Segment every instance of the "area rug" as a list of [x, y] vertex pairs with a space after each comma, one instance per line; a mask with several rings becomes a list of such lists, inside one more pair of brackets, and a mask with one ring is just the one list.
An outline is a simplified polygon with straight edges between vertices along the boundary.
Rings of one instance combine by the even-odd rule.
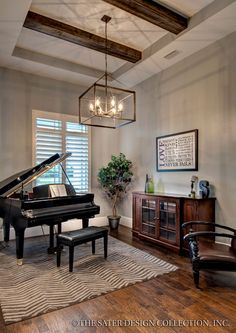
[[29, 318], [54, 310], [60, 309], [79, 302], [87, 300], [112, 291], [168, 273], [178, 268], [145, 252], [124, 243], [112, 237], [109, 237], [108, 244], [108, 256], [106, 261], [103, 256], [103, 243], [102, 239], [96, 241], [96, 255], [91, 255], [91, 243], [84, 244], [76, 247], [73, 273], [69, 273], [68, 268], [68, 250], [63, 251], [62, 258], [61, 267], [56, 268], [56, 255], [47, 255], [47, 241], [43, 237], [32, 239], [26, 239], [25, 246], [24, 264], [21, 266], [16, 266], [15, 249], [14, 243], [0, 252], [0, 302], [4, 320], [8, 324]]

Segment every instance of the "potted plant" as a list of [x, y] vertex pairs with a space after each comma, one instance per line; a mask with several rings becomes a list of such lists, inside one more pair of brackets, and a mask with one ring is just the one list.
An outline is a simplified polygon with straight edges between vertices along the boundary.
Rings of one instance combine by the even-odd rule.
[[111, 155], [111, 160], [106, 167], [100, 168], [98, 174], [98, 180], [100, 184], [104, 190], [106, 194], [112, 203], [112, 215], [108, 216], [109, 224], [111, 229], [117, 229], [120, 221], [120, 217], [117, 213], [117, 204], [126, 192], [126, 190], [131, 181], [133, 174], [131, 170], [132, 168], [132, 162], [126, 158], [126, 157], [122, 152], [117, 156]]

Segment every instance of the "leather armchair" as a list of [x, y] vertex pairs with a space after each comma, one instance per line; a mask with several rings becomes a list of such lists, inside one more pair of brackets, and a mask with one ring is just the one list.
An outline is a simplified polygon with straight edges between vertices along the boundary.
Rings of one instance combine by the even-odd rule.
[[[191, 221], [183, 224], [182, 228], [190, 227], [189, 233], [184, 236], [184, 240], [187, 240], [189, 244], [189, 253], [192, 264], [192, 268], [193, 272], [194, 282], [197, 288], [199, 288], [199, 276], [200, 270], [230, 271], [236, 271], [236, 229], [218, 224], [208, 222], [200, 221]], [[198, 230], [202, 226], [214, 226], [218, 228], [223, 230], [223, 232], [205, 231], [194, 231], [191, 226], [195, 226]], [[218, 237], [226, 237], [231, 239], [231, 245], [223, 244], [219, 244], [214, 241]]]

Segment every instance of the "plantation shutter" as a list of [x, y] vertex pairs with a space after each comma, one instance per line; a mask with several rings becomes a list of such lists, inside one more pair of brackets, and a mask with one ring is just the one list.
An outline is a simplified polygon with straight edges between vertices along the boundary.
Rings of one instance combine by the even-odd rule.
[[[33, 111], [33, 140], [34, 144], [33, 150], [34, 164], [38, 164], [46, 159], [56, 153], [71, 152], [72, 156], [65, 160], [63, 164], [64, 169], [70, 181], [77, 192], [88, 192], [89, 188], [89, 140], [88, 129], [85, 125], [81, 125], [76, 122], [70, 121], [77, 117], [75, 117], [64, 115], [59, 115], [52, 113], [48, 113], [40, 111]], [[36, 179], [36, 185], [63, 183], [68, 183], [67, 177], [64, 174], [59, 164], [52, 169]]]
[[[35, 153], [36, 159], [35, 164], [39, 164], [51, 156], [56, 153], [62, 153], [62, 122], [58, 120], [42, 118], [36, 118]], [[50, 184], [62, 182], [62, 174], [60, 170], [60, 166], [57, 165], [53, 168], [40, 177], [36, 179], [36, 185]]]
[[72, 156], [66, 160], [66, 170], [69, 177], [75, 189], [77, 189], [81, 192], [88, 192], [88, 187], [89, 181], [88, 177], [89, 161], [88, 162], [89, 153], [88, 130], [86, 126], [77, 124], [76, 123], [66, 122], [66, 132], [65, 143], [66, 151], [72, 153]]

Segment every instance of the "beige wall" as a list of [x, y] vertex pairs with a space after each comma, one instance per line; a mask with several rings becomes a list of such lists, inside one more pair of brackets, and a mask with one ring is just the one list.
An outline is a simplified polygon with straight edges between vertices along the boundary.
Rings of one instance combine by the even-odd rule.
[[[193, 174], [210, 182], [212, 186], [212, 193], [217, 199], [217, 221], [227, 225], [236, 226], [235, 218], [236, 214], [236, 126], [236, 32], [176, 65], [149, 79], [137, 86], [137, 122], [128, 127], [121, 129], [121, 150], [125, 153], [134, 161], [136, 173], [135, 189], [142, 190], [144, 186], [145, 174], [150, 174], [154, 176], [156, 189], [167, 192], [188, 194], [190, 190], [190, 179]], [[157, 136], [190, 130], [199, 128], [199, 170], [195, 172], [156, 172], [155, 140]], [[131, 217], [131, 203], [126, 201], [123, 208], [123, 215]]]
[[[23, 170], [32, 166], [32, 111], [33, 109], [66, 114], [78, 115], [78, 97], [86, 88], [62, 82], [3, 68], [0, 69], [0, 151], [0, 181], [17, 172]], [[97, 188], [97, 182], [96, 177], [99, 167], [107, 163], [112, 153], [119, 153], [119, 132], [101, 129], [92, 129], [91, 144], [92, 149], [91, 154], [91, 174], [92, 178], [91, 187], [91, 191], [95, 193], [96, 197], [96, 203], [101, 204], [101, 215], [105, 215], [111, 210], [106, 201], [101, 195], [102, 192]]]
[[31, 166], [32, 164], [32, 109], [42, 110], [52, 112], [77, 114], [77, 97], [80, 90], [73, 86], [53, 80], [45, 79], [40, 77], [27, 74], [2, 68], [0, 71], [1, 83], [2, 87], [0, 95], [2, 108], [0, 117], [1, 121], [1, 135], [2, 139], [1, 143], [0, 170], [0, 180], [15, 172]]
[[[98, 169], [107, 163], [112, 153], [117, 154], [121, 151], [134, 163], [135, 178], [132, 189], [143, 190], [146, 172], [154, 177], [156, 189], [166, 192], [188, 194], [190, 189], [190, 179], [193, 174], [202, 179], [207, 179], [212, 185], [213, 193], [217, 199], [217, 221], [229, 225], [236, 226], [235, 218], [236, 214], [236, 179], [235, 175], [236, 165], [236, 95], [235, 91], [236, 83], [236, 32], [176, 65], [149, 79], [136, 87], [137, 95], [137, 121], [118, 130], [98, 129], [92, 129], [92, 186], [91, 190], [95, 193], [97, 203], [101, 205], [101, 215], [106, 215], [110, 213], [110, 207], [99, 189], [96, 178]], [[31, 130], [31, 109], [36, 109], [54, 112], [76, 114], [78, 109], [78, 97], [85, 88], [69, 84], [2, 68], [0, 72], [0, 131], [0, 180], [20, 170], [31, 166], [32, 161]], [[157, 136], [199, 128], [199, 172], [156, 172], [156, 165], [155, 142]], [[132, 217], [131, 193], [130, 191], [120, 208], [120, 213], [125, 216]]]

